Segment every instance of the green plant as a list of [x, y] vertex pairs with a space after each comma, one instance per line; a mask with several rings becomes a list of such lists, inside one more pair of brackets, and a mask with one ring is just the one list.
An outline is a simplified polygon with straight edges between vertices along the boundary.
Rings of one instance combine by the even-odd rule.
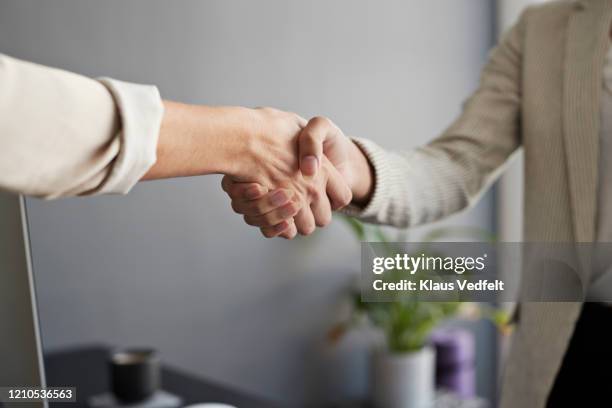
[[[414, 352], [425, 346], [432, 330], [443, 321], [459, 315], [466, 317], [486, 317], [500, 327], [506, 325], [507, 317], [503, 311], [486, 305], [460, 301], [442, 301], [436, 302], [419, 300], [418, 294], [399, 295], [391, 301], [381, 302], [367, 302], [362, 300], [361, 290], [353, 290], [351, 294], [353, 306], [353, 312], [349, 320], [336, 325], [330, 332], [331, 339], [336, 339], [353, 326], [366, 321], [384, 332], [389, 351], [396, 353]], [[344, 217], [357, 239], [363, 242], [380, 242], [384, 251], [389, 255], [398, 254], [400, 249], [380, 227], [367, 225], [353, 218]], [[453, 236], [459, 236], [492, 242], [496, 238], [491, 234], [478, 228], [464, 227], [457, 227], [433, 230], [424, 240], [430, 242]], [[399, 280], [406, 276], [392, 270], [385, 278], [389, 280]], [[418, 253], [431, 253], [429, 248], [425, 246], [418, 249]], [[406, 237], [400, 237], [394, 241], [403, 241]], [[444, 276], [435, 276], [439, 280], [444, 280]]]

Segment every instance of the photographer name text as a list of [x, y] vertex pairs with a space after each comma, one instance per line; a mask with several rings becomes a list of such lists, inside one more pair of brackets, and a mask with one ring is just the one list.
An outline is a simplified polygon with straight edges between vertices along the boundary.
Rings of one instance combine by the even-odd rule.
[[417, 281], [408, 280], [404, 279], [397, 282], [387, 282], [379, 279], [373, 281], [373, 289], [376, 291], [428, 291], [432, 292], [463, 291], [471, 291], [475, 292], [482, 291], [504, 291], [504, 282], [498, 279], [490, 281], [486, 279], [481, 279], [473, 281], [466, 279], [455, 279], [455, 282], [439, 282], [429, 279], [425, 279]]

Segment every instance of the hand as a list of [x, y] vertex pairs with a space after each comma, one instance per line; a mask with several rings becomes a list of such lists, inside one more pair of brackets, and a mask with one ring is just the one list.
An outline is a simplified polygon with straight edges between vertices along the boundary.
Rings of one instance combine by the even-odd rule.
[[[290, 239], [294, 238], [298, 232], [302, 235], [310, 235], [315, 229], [315, 225], [321, 227], [328, 225], [331, 221], [331, 214], [330, 197], [342, 207], [351, 201], [351, 192], [345, 184], [337, 171], [324, 156], [322, 167], [315, 177], [303, 178], [310, 184], [305, 193], [296, 193], [290, 189], [275, 189], [271, 190], [256, 183], [234, 182], [230, 176], [223, 177], [222, 188], [232, 197], [242, 197], [232, 200], [232, 207], [235, 212], [243, 215], [246, 223], [260, 228], [264, 236], [268, 238], [279, 236]], [[307, 197], [302, 201], [297, 197]]]
[[[369, 199], [373, 185], [373, 174], [369, 163], [359, 148], [343, 134], [341, 130], [327, 118], [317, 117], [310, 120], [299, 135], [299, 149], [301, 169], [302, 173], [310, 177], [316, 177], [321, 167], [320, 163], [329, 161], [338, 171], [350, 187], [356, 206], [365, 203]], [[285, 212], [281, 205], [275, 205], [273, 198], [278, 192], [272, 191], [254, 183], [237, 183], [226, 176], [223, 181], [223, 187], [232, 199], [232, 205], [235, 211], [249, 218], [265, 212], [267, 219], [261, 218], [255, 223], [250, 223], [261, 228], [264, 235], [269, 236], [279, 235], [286, 238], [293, 238], [296, 228], [292, 219], [285, 216]], [[328, 218], [327, 209], [339, 209], [347, 205], [347, 201], [335, 200], [334, 195], [330, 194], [330, 205], [325, 207], [322, 219], [326, 222], [317, 221], [318, 226], [326, 226]], [[299, 230], [302, 220], [296, 218], [295, 223]], [[333, 191], [335, 186], [328, 186], [327, 191]], [[278, 224], [273, 223], [281, 219]]]
[[250, 109], [239, 107], [216, 107], [183, 104], [164, 100], [164, 112], [157, 145], [157, 160], [142, 180], [210, 174], [225, 174], [230, 181], [253, 182], [270, 189], [280, 189], [281, 193], [269, 202], [281, 211], [276, 218], [261, 212], [255, 212], [250, 208], [233, 203], [234, 208], [248, 215], [244, 220], [253, 224], [281, 225], [272, 230], [262, 230], [266, 236], [272, 236], [284, 228], [283, 235], [290, 238], [297, 233], [310, 234], [317, 225], [325, 225], [331, 221], [328, 195], [333, 202], [346, 203], [351, 200], [351, 192], [344, 182], [340, 173], [326, 160], [318, 159], [320, 170], [316, 176], [304, 176], [299, 169], [297, 136], [307, 121], [295, 114], [267, 108], [261, 109]]
[[306, 121], [294, 114], [267, 108], [255, 110], [260, 119], [246, 153], [250, 160], [237, 160], [237, 169], [223, 178], [223, 189], [232, 196], [238, 195], [245, 199], [232, 201], [232, 206], [235, 211], [246, 216], [245, 220], [248, 224], [260, 227], [264, 236], [271, 237], [281, 235], [287, 238], [293, 238], [298, 232], [303, 235], [310, 235], [317, 226], [324, 226], [331, 222], [331, 201], [336, 209], [346, 205], [351, 201], [351, 192], [342, 175], [327, 158], [323, 156], [317, 159], [316, 174], [304, 175], [299, 168], [297, 135]]

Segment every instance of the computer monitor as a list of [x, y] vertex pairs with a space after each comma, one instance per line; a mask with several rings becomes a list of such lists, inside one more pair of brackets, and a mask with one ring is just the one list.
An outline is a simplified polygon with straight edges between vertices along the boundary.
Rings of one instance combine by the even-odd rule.
[[[0, 192], [0, 366], [0, 386], [45, 386], [45, 382], [41, 341], [34, 284], [29, 239], [29, 233], [25, 201], [23, 197]], [[35, 405], [46, 407], [43, 403]]]

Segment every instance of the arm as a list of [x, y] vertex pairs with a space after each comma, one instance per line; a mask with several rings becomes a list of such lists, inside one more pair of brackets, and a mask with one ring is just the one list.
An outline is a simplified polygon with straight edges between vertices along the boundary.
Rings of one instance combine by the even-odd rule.
[[[98, 81], [68, 72], [21, 61], [0, 54], [0, 184], [0, 188], [18, 193], [50, 198], [108, 193], [127, 193], [139, 180], [221, 173], [231, 176], [233, 180], [257, 182], [263, 186], [281, 190], [274, 203], [283, 206], [283, 216], [302, 217], [306, 233], [310, 232], [319, 217], [315, 210], [326, 203], [320, 198], [328, 183], [341, 183], [341, 179], [332, 165], [326, 165], [320, 177], [304, 178], [299, 171], [296, 137], [305, 121], [295, 114], [268, 109], [251, 109], [236, 107], [206, 107], [162, 101], [155, 87], [131, 84], [108, 79]], [[350, 191], [344, 186], [339, 201], [350, 202]]]
[[[279, 165], [289, 168], [297, 164], [292, 140], [305, 121], [298, 116], [290, 113], [263, 109], [252, 109], [240, 107], [214, 107], [199, 105], [191, 105], [168, 101], [163, 101], [165, 110], [161, 124], [157, 146], [157, 160], [144, 176], [143, 180], [216, 174], [225, 174], [237, 179], [259, 179], [262, 185], [268, 185], [272, 176], [268, 174], [255, 174], [267, 165], [266, 154], [276, 153], [279, 158]], [[274, 132], [281, 135], [277, 137], [268, 136]], [[273, 122], [278, 119], [278, 123]]]
[[[474, 203], [496, 178], [508, 158], [520, 145], [519, 119], [520, 115], [522, 50], [524, 15], [492, 52], [482, 73], [479, 88], [466, 102], [461, 116], [438, 138], [427, 145], [405, 153], [388, 152], [369, 140], [360, 139], [349, 140], [329, 121], [316, 118], [300, 134], [300, 150], [302, 170], [309, 175], [316, 172], [318, 159], [325, 154], [337, 166], [351, 187], [354, 201], [345, 211], [366, 221], [403, 227], [416, 225], [436, 220], [456, 212]], [[226, 188], [235, 202], [246, 199], [240, 195], [240, 186]]]
[[327, 159], [323, 158], [320, 172], [316, 176], [305, 177], [299, 170], [297, 136], [306, 121], [295, 114], [267, 108], [256, 110], [237, 107], [216, 107], [194, 106], [165, 101], [166, 111], [162, 122], [157, 150], [158, 162], [149, 170], [144, 179], [200, 175], [217, 173], [226, 175], [224, 183], [252, 182], [250, 190], [244, 192], [251, 197], [258, 197], [273, 188], [274, 192], [260, 207], [274, 206], [276, 211], [270, 215], [260, 211], [251, 211], [244, 217], [247, 224], [267, 226], [261, 230], [267, 238], [282, 234], [291, 239], [298, 231], [305, 236], [312, 233], [316, 226], [326, 225], [332, 220], [328, 196], [344, 207], [351, 199], [351, 192], [338, 171]]
[[155, 146], [163, 109], [156, 87], [124, 83], [108, 79], [98, 81], [65, 71], [22, 61], [0, 54], [0, 188], [17, 193], [49, 198], [54, 198], [86, 194], [125, 193], [135, 184], [155, 161]]
[[491, 51], [488, 62], [483, 69], [478, 89], [464, 104], [462, 114], [442, 135], [427, 145], [405, 153], [397, 153], [385, 150], [368, 140], [354, 139], [373, 166], [376, 176], [376, 185], [370, 201], [364, 208], [350, 207], [346, 213], [358, 216], [366, 221], [408, 227], [434, 221], [457, 212], [474, 204], [498, 177], [508, 159], [520, 146], [521, 79], [522, 71], [522, 46], [525, 15], [519, 21], [504, 37], [498, 46]]

